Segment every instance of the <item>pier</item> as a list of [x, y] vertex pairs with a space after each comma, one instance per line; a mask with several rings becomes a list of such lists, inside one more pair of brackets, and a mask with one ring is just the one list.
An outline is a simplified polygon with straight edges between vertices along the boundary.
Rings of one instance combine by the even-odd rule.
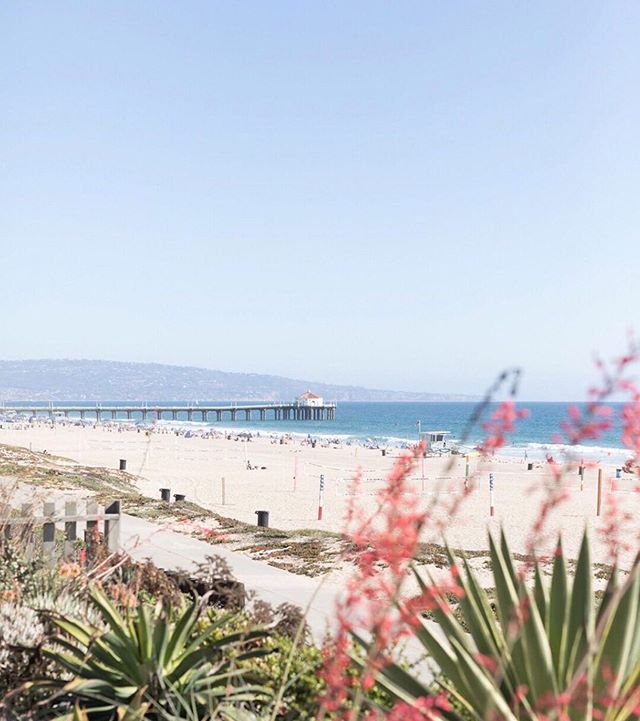
[[70, 418], [75, 417], [82, 419], [95, 416], [97, 422], [106, 419], [115, 420], [120, 419], [149, 421], [150, 420], [180, 420], [209, 422], [213, 420], [220, 423], [226, 419], [234, 422], [239, 420], [250, 421], [255, 419], [260, 421], [275, 420], [315, 421], [334, 420], [336, 416], [336, 403], [326, 403], [313, 405], [297, 402], [224, 406], [197, 405], [155, 406], [117, 405], [102, 406], [98, 403], [95, 407], [66, 405], [53, 405], [43, 406], [33, 405], [0, 407], [0, 413], [5, 414], [9, 412], [37, 417], [41, 416]]

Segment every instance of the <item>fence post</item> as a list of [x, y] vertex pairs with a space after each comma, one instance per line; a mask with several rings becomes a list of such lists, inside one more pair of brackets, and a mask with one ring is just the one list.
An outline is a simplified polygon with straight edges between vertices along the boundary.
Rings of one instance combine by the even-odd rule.
[[[75, 518], [72, 520], [65, 520], [64, 560], [68, 560], [73, 557], [75, 548], [75, 543], [77, 536], [77, 523]], [[65, 516], [77, 516], [77, 507], [76, 502], [70, 501], [65, 503]]]
[[119, 518], [111, 520], [105, 520], [105, 534], [108, 550], [113, 553], [119, 552], [120, 546], [120, 501], [114, 501], [105, 508], [105, 514], [117, 514]]
[[[31, 561], [34, 554], [34, 527], [23, 524], [20, 529], [21, 536], [24, 543], [24, 553], [26, 560]], [[23, 519], [33, 515], [33, 506], [29, 503], [22, 503], [20, 514]]]
[[[98, 520], [87, 520], [85, 534], [85, 542], [87, 549], [87, 558], [95, 558], [95, 549], [99, 539], [98, 536]], [[94, 501], [89, 501], [86, 505], [86, 512], [87, 516], [94, 516], [98, 515], [98, 504]]]
[[[43, 549], [43, 556], [44, 560], [47, 565], [53, 565], [55, 558], [55, 522], [52, 520], [43, 523], [42, 531]], [[51, 502], [47, 502], [43, 504], [43, 516], [51, 518], [55, 515], [55, 503]]]

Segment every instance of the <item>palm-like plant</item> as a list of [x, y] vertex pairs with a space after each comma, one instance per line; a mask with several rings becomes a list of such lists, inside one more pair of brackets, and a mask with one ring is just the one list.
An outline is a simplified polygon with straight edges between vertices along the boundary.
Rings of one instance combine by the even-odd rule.
[[52, 621], [62, 633], [53, 638], [54, 646], [43, 653], [73, 675], [70, 681], [50, 681], [43, 685], [57, 688], [68, 697], [79, 700], [90, 719], [141, 718], [149, 719], [190, 718], [208, 719], [215, 713], [218, 718], [236, 718], [241, 707], [269, 700], [269, 693], [263, 686], [249, 683], [245, 671], [238, 667], [239, 662], [270, 652], [259, 648], [247, 648], [247, 643], [263, 636], [265, 631], [256, 630], [219, 635], [231, 618], [227, 614], [198, 630], [203, 604], [195, 602], [181, 610], [176, 620], [172, 622], [161, 606], [151, 607], [143, 603], [129, 615], [123, 616], [99, 588], [93, 588], [90, 593], [108, 629], [103, 631], [75, 619], [53, 616]]
[[[415, 617], [415, 634], [439, 669], [442, 684], [464, 716], [479, 719], [499, 718], [508, 721], [523, 719], [583, 719], [600, 718], [606, 721], [622, 721], [637, 717], [640, 700], [640, 561], [638, 557], [623, 582], [614, 567], [603, 595], [598, 600], [593, 590], [589, 541], [585, 531], [571, 584], [569, 580], [566, 560], [559, 540], [549, 587], [544, 583], [540, 563], [533, 563], [533, 589], [529, 587], [516, 568], [504, 534], [498, 543], [490, 536], [490, 550], [496, 593], [495, 605], [480, 585], [466, 559], [462, 559], [463, 573], [458, 574], [461, 591], [457, 618], [450, 599], [431, 582], [428, 591], [435, 596], [434, 618], [444, 632], [446, 641], [421, 617]], [[431, 692], [425, 684], [397, 665], [391, 664], [380, 673], [378, 682], [398, 700], [410, 703]], [[414, 573], [423, 591], [427, 591], [427, 583], [415, 567]], [[448, 550], [450, 566], [458, 568], [453, 554]]]

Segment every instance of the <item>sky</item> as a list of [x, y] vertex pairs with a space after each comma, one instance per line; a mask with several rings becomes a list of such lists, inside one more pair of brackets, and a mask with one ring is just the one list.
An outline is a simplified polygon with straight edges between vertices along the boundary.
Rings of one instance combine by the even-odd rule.
[[390, 389], [461, 393], [480, 393], [503, 367], [523, 367], [522, 396], [534, 400], [580, 399], [594, 378], [593, 354], [608, 358], [625, 351], [628, 334], [640, 321], [640, 2], [623, 2], [328, 1], [110, 2], [22, 2], [0, 4], [0, 265], [3, 305], [0, 321], [0, 358], [83, 358], [162, 362]]

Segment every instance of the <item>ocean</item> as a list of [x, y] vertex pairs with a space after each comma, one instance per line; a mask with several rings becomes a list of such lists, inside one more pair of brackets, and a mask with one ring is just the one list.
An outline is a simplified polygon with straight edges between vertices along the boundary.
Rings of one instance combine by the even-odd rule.
[[[460, 439], [476, 404], [467, 402], [346, 402], [337, 403], [336, 419], [331, 421], [243, 421], [232, 422], [227, 419], [220, 423], [208, 423], [213, 427], [226, 428], [236, 431], [248, 431], [264, 433], [292, 433], [306, 436], [339, 438], [343, 441], [375, 445], [404, 445], [417, 441], [418, 420], [422, 431], [437, 430], [450, 431], [452, 439]], [[529, 417], [516, 422], [516, 430], [509, 438], [509, 444], [501, 452], [508, 455], [523, 456], [525, 452], [531, 458], [562, 452], [567, 447], [556, 438], [561, 432], [561, 423], [567, 416], [569, 404], [554, 402], [521, 402], [517, 407], [529, 409]], [[628, 457], [621, 440], [621, 426], [620, 413], [623, 405], [613, 403], [613, 428], [596, 440], [586, 441], [578, 448], [573, 449], [574, 454], [590, 460], [621, 461]], [[472, 447], [483, 439], [483, 428], [475, 427], [470, 432], [466, 446]], [[131, 403], [127, 405], [145, 405], [150, 408], [173, 405], [198, 406], [192, 402], [183, 403], [149, 402], [145, 404]], [[176, 425], [201, 427], [203, 423], [187, 423], [185, 413], [184, 418], [179, 418]], [[228, 402], [201, 401], [201, 405], [234, 405]], [[95, 402], [72, 403], [90, 408], [97, 406]], [[117, 402], [100, 402], [104, 409]], [[161, 421], [168, 426], [177, 422]], [[6, 403], [15, 406], [27, 403]], [[496, 406], [492, 403], [487, 412]]]

